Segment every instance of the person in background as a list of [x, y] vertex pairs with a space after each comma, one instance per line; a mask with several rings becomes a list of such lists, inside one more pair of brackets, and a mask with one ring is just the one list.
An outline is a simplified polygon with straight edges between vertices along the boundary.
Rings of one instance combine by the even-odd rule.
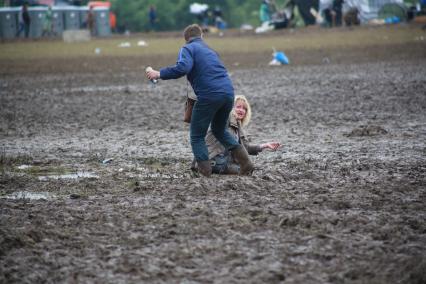
[[183, 34], [186, 44], [180, 49], [176, 65], [163, 68], [159, 71], [151, 69], [146, 70], [147, 78], [151, 80], [156, 79], [161, 79], [166, 80], [179, 78], [186, 75], [197, 97], [197, 100], [194, 105], [190, 125], [190, 140], [193, 154], [197, 164], [198, 171], [204, 176], [209, 177], [213, 171], [209, 160], [209, 155], [205, 139], [209, 127], [217, 140], [221, 143], [224, 148], [232, 153], [235, 159], [240, 166], [240, 174], [245, 175], [251, 175], [253, 167], [246, 150], [227, 130], [227, 123], [229, 115], [233, 108], [234, 98], [234, 90], [232, 82], [225, 67], [221, 61], [217, 53], [208, 46], [202, 39], [203, 35], [201, 27], [197, 23], [186, 27]]
[[149, 11], [149, 17], [150, 27], [152, 31], [154, 31], [156, 30], [157, 14], [156, 9], [154, 5], [151, 5]]
[[109, 17], [110, 23], [111, 32], [115, 33], [116, 31], [116, 27], [117, 23], [116, 16], [114, 12], [110, 11], [109, 13]]
[[224, 29], [227, 27], [227, 23], [223, 20], [223, 16], [221, 8], [218, 6], [216, 6], [213, 12], [214, 20], [214, 21], [216, 28], [223, 30]]
[[29, 36], [30, 27], [31, 21], [30, 16], [28, 10], [28, 4], [26, 3], [24, 3], [22, 7], [21, 11], [19, 14], [19, 28], [16, 34], [16, 38], [17, 36], [18, 38], [23, 30], [25, 33], [25, 37], [28, 38]]
[[269, 4], [269, 0], [262, 0], [262, 2], [260, 6], [259, 17], [260, 15], [260, 20], [262, 24], [271, 20], [271, 14]]
[[[229, 116], [228, 130], [239, 142], [247, 151], [251, 155], [257, 155], [264, 150], [275, 151], [282, 145], [278, 142], [271, 142], [260, 144], [253, 144], [249, 143], [245, 129], [250, 122], [252, 114], [250, 105], [245, 96], [240, 95], [235, 97], [233, 110]], [[210, 130], [205, 138], [209, 153], [209, 157], [212, 167], [212, 172], [218, 174], [240, 174], [240, 168], [233, 157], [231, 152], [227, 151], [217, 140], [214, 136]], [[192, 169], [194, 169], [194, 163], [193, 161]]]
[[49, 5], [44, 18], [43, 25], [43, 29], [42, 36], [52, 36], [53, 28], [52, 26], [53, 22], [52, 23], [53, 18], [53, 14], [51, 5]]
[[326, 23], [328, 27], [334, 27], [341, 26], [342, 24], [342, 7], [344, 0], [333, 0], [330, 6], [325, 9], [323, 11]]
[[88, 13], [87, 12], [86, 25], [87, 29], [89, 29], [91, 35], [94, 36], [95, 34], [95, 17], [93, 9], [93, 6], [90, 6]]
[[350, 27], [351, 26], [360, 25], [359, 12], [358, 8], [354, 7], [352, 7], [345, 13], [343, 18], [346, 26]]

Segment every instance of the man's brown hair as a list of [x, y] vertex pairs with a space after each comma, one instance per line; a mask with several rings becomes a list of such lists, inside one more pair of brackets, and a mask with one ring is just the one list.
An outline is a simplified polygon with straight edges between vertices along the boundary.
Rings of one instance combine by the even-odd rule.
[[201, 27], [197, 24], [193, 24], [191, 25], [190, 25], [185, 28], [183, 33], [185, 41], [189, 41], [192, 38], [197, 37], [201, 37], [202, 33], [202, 31]]

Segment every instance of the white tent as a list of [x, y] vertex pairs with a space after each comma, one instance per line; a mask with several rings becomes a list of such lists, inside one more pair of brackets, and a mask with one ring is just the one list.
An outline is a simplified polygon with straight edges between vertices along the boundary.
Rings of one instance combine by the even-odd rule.
[[[403, 4], [403, 0], [345, 0], [343, 6], [343, 12], [345, 12], [351, 8], [356, 7], [360, 13], [360, 17], [361, 23], [366, 23], [373, 19], [378, 19], [378, 13], [381, 7], [386, 4], [390, 3], [394, 3]], [[332, 4], [333, 0], [320, 0], [319, 7], [320, 12], [321, 12]]]
[[206, 4], [192, 3], [190, 6], [190, 13], [193, 14], [199, 14], [205, 12], [208, 8], [209, 6]]

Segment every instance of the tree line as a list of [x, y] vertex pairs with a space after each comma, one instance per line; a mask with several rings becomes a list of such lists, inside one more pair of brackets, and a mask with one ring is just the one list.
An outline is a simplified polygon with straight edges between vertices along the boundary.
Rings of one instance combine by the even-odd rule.
[[[259, 8], [262, 1], [260, 0], [179, 0], [112, 0], [112, 9], [117, 17], [117, 26], [119, 30], [126, 30], [138, 32], [147, 31], [151, 29], [148, 15], [151, 6], [155, 6], [156, 15], [157, 20], [155, 24], [155, 29], [160, 31], [171, 30], [180, 30], [189, 24], [194, 23], [200, 23], [201, 19], [195, 15], [190, 13], [189, 6], [195, 2], [208, 5], [211, 12], [215, 9], [220, 9], [222, 16], [228, 27], [240, 27], [241, 24], [250, 24], [254, 26], [260, 25], [259, 16]], [[283, 5], [284, 1], [275, 1], [277, 5]]]
[[[259, 17], [259, 10], [262, 0], [109, 0], [112, 5], [111, 10], [116, 14], [118, 31], [123, 31], [128, 30], [134, 32], [139, 32], [148, 31], [152, 28], [149, 21], [149, 11], [151, 6], [155, 7], [157, 19], [155, 25], [155, 29], [159, 31], [174, 30], [181, 30], [190, 23], [201, 23], [200, 17], [190, 13], [190, 5], [195, 2], [208, 5], [210, 13], [215, 9], [220, 9], [222, 13], [222, 17], [228, 27], [239, 27], [243, 24], [249, 24], [256, 27], [260, 24]], [[36, 0], [0, 0], [0, 6], [15, 4], [21, 4], [21, 2], [27, 2], [32, 6], [39, 2]], [[90, 0], [63, 0], [60, 2], [66, 2], [72, 5], [86, 5]], [[276, 6], [282, 6], [291, 0], [275, 0]]]

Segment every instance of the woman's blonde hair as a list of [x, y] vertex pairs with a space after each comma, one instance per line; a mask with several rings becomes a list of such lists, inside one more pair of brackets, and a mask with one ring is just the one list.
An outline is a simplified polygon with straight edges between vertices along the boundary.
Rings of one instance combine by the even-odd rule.
[[[244, 118], [242, 119], [241, 124], [242, 127], [247, 126], [249, 123], [250, 122], [252, 113], [251, 112], [251, 108], [249, 103], [247, 99], [244, 95], [237, 95], [234, 100], [234, 104], [235, 106], [238, 101], [242, 101], [245, 105], [246, 110], [246, 114]], [[235, 117], [235, 112], [233, 109], [233, 114]]]

